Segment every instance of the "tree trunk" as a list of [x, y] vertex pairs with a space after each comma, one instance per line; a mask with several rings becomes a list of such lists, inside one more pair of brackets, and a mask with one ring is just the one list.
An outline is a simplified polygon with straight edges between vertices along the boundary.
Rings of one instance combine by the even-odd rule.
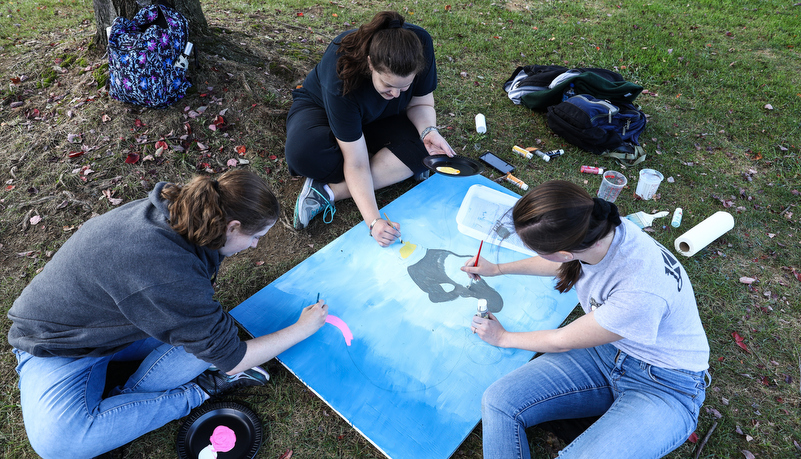
[[[100, 49], [105, 49], [108, 41], [107, 28], [111, 26], [117, 16], [132, 19], [141, 7], [140, 3], [144, 5], [158, 2], [147, 0], [93, 0], [97, 30], [94, 39], [94, 44]], [[200, 0], [162, 0], [157, 3], [171, 7], [183, 15], [189, 22], [189, 41], [195, 42], [208, 34], [208, 24], [202, 11]]]

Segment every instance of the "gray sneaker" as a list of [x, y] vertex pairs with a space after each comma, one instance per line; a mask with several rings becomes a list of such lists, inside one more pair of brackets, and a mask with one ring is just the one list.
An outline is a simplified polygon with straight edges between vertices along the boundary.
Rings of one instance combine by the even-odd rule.
[[265, 370], [258, 366], [234, 375], [229, 375], [213, 366], [212, 366], [197, 377], [194, 382], [205, 392], [212, 397], [250, 386], [264, 386], [269, 379], [269, 375]]
[[323, 183], [307, 178], [296, 202], [294, 211], [293, 224], [294, 228], [298, 230], [303, 229], [308, 225], [312, 218], [323, 211], [323, 221], [327, 224], [331, 222], [336, 211], [334, 204], [328, 200], [328, 196]]

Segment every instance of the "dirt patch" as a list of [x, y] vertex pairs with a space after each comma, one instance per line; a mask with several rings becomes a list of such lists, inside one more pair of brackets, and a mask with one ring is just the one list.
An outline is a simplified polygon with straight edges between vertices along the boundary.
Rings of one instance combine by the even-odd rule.
[[309, 42], [320, 41], [319, 54], [331, 38], [290, 24], [282, 24], [256, 14], [244, 21], [233, 15], [223, 18], [226, 28], [212, 28], [217, 38], [198, 46], [198, 60], [192, 62], [190, 74], [193, 85], [186, 97], [166, 110], [145, 109], [111, 99], [105, 89], [107, 56], [90, 48], [94, 30], [88, 26], [75, 33], [55, 31], [40, 40], [20, 44], [27, 50], [21, 53], [6, 52], [0, 58], [4, 81], [12, 81], [0, 96], [0, 178], [3, 182], [0, 209], [2, 216], [0, 255], [3, 276], [30, 277], [85, 220], [132, 200], [142, 198], [159, 181], [183, 182], [195, 174], [217, 174], [234, 167], [250, 168], [267, 179], [283, 206], [284, 217], [256, 251], [246, 256], [258, 259], [269, 253], [271, 259], [308, 255], [330, 231], [298, 233], [291, 229], [292, 205], [302, 182], [289, 175], [283, 156], [286, 114], [291, 103], [291, 92], [320, 57]]

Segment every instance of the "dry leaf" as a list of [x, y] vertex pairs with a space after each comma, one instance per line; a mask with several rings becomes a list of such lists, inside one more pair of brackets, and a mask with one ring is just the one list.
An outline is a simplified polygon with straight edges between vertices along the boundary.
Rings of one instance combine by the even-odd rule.
[[38, 215], [31, 217], [30, 220], [29, 219], [31, 225], [37, 225], [42, 219], [42, 217]]
[[744, 276], [739, 278], [739, 281], [744, 284], [749, 285], [756, 281], [756, 279], [751, 277], [746, 277]]
[[129, 152], [125, 160], [125, 163], [130, 164], [134, 164], [138, 162], [140, 158], [139, 154], [135, 152]]
[[732, 337], [734, 338], [737, 345], [738, 346], [750, 354], [750, 351], [744, 343], [744, 339], [736, 332], [732, 332]]
[[744, 456], [747, 459], [756, 459], [754, 455], [750, 451], [746, 450], [741, 450], [741, 452]]

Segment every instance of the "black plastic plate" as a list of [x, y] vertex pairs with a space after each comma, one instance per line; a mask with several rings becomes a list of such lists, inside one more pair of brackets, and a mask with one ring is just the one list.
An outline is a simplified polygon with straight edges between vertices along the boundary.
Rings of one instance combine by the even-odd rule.
[[233, 430], [236, 435], [236, 443], [233, 449], [227, 452], [218, 454], [227, 459], [254, 459], [263, 441], [263, 434], [261, 422], [253, 411], [243, 405], [232, 402], [220, 402], [218, 403], [204, 404], [190, 414], [178, 432], [177, 441], [178, 458], [183, 459], [196, 459], [201, 451], [211, 444], [210, 437], [217, 426], [223, 425]]
[[423, 162], [430, 171], [450, 176], [470, 176], [478, 174], [482, 172], [484, 168], [481, 164], [469, 158], [461, 156], [450, 157], [446, 155], [432, 155], [424, 158]]

